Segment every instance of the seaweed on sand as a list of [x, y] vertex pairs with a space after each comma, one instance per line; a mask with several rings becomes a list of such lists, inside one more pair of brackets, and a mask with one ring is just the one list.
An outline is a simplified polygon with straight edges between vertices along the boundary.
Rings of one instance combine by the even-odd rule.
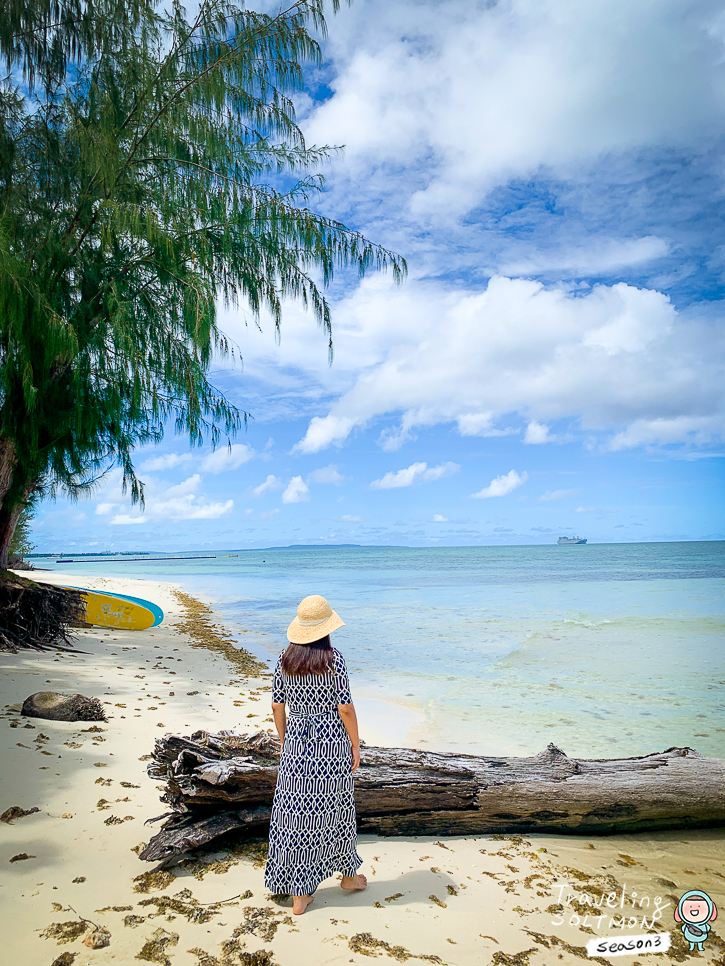
[[156, 870], [140, 874], [133, 879], [134, 885], [132, 890], [136, 893], [147, 893], [153, 890], [164, 890], [174, 881], [176, 877], [174, 873], [166, 870]]
[[211, 608], [182, 591], [175, 590], [171, 592], [183, 609], [183, 620], [176, 624], [177, 630], [188, 635], [191, 639], [191, 646], [207, 648], [220, 653], [236, 666], [242, 674], [254, 677], [269, 671], [266, 665], [254, 658], [252, 654], [242, 648], [235, 647], [232, 638], [211, 621], [214, 615]]
[[263, 949], [252, 952], [242, 951], [237, 943], [233, 941], [222, 944], [224, 948], [221, 960], [198, 947], [196, 947], [187, 951], [198, 958], [198, 966], [235, 966], [239, 964], [243, 966], [276, 966], [272, 956], [272, 951]]
[[143, 907], [151, 905], [155, 906], [158, 914], [164, 914], [170, 911], [185, 916], [189, 922], [200, 924], [210, 921], [214, 916], [219, 914], [221, 907], [220, 903], [215, 903], [203, 906], [192, 897], [185, 901], [179, 897], [160, 896], [162, 897], [153, 897], [140, 901], [139, 905]]
[[51, 966], [72, 966], [73, 963], [78, 954], [77, 952], [64, 952], [54, 960]]
[[253, 934], [267, 942], [272, 941], [280, 924], [294, 925], [294, 923], [290, 916], [269, 907], [244, 907], [245, 922], [234, 927], [233, 935], [235, 939], [244, 934]]
[[169, 946], [173, 947], [177, 945], [179, 940], [178, 934], [173, 932], [170, 933], [162, 928], [157, 928], [152, 937], [145, 942], [142, 948], [135, 958], [139, 960], [160, 964], [163, 966], [171, 966], [171, 961], [166, 954], [166, 950]]
[[87, 929], [87, 923], [82, 920], [71, 920], [61, 923], [53, 923], [41, 931], [40, 935], [44, 938], [49, 939], [55, 939], [59, 945], [72, 942], [84, 934]]
[[348, 945], [352, 952], [372, 957], [377, 957], [380, 950], [399, 962], [405, 962], [409, 959], [414, 958], [442, 965], [443, 960], [436, 955], [418, 954], [412, 953], [403, 946], [389, 944], [385, 941], [377, 939], [367, 932], [357, 934], [350, 938]]
[[536, 948], [531, 948], [514, 954], [508, 954], [500, 951], [494, 952], [492, 962], [496, 966], [529, 966], [529, 960], [531, 955], [537, 952]]

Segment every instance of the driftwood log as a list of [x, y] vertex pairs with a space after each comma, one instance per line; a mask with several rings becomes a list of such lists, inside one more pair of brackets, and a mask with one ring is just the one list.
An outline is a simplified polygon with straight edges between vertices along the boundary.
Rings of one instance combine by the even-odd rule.
[[[635, 758], [603, 760], [575, 760], [550, 743], [543, 753], [525, 758], [475, 756], [401, 748], [363, 747], [360, 766], [354, 775], [358, 830], [383, 835], [457, 835], [543, 831], [560, 833], [599, 834], [725, 825], [725, 760], [709, 758], [686, 746]], [[148, 861], [166, 860], [236, 829], [260, 835], [268, 830], [279, 759], [279, 740], [266, 731], [252, 735], [195, 733], [189, 738], [171, 735], [158, 740], [147, 772], [152, 779], [167, 783], [162, 800], [174, 810], [151, 821], [167, 820], [139, 856]]]

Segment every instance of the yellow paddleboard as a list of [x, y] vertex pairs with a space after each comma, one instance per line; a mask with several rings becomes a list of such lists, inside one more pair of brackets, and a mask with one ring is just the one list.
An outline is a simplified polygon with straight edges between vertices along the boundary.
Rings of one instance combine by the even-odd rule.
[[81, 591], [86, 606], [85, 621], [93, 625], [131, 630], [144, 630], [159, 624], [163, 618], [163, 612], [154, 603], [142, 599], [99, 592], [81, 588], [74, 588]]

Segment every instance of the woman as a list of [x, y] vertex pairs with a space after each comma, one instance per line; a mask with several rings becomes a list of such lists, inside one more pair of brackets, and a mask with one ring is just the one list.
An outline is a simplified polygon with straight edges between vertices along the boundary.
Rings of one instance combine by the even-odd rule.
[[[270, 825], [269, 852], [265, 870], [265, 886], [274, 894], [292, 894], [294, 914], [301, 915], [312, 900], [318, 884], [336, 872], [342, 872], [341, 888], [348, 893], [366, 888], [367, 878], [356, 871], [363, 862], [356, 850], [357, 835], [352, 772], [359, 767], [360, 753], [357, 721], [343, 655], [331, 646], [329, 634], [344, 624], [323, 596], [311, 595], [302, 600], [287, 633], [290, 644], [277, 662], [273, 682], [272, 710], [282, 749]], [[284, 706], [289, 704], [289, 722]]]

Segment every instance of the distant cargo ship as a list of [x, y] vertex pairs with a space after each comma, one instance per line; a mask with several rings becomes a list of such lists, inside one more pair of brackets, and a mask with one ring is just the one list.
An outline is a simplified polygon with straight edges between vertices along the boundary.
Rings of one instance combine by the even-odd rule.
[[578, 545], [587, 543], [587, 539], [579, 537], [571, 537], [560, 536], [557, 541], [558, 545]]

